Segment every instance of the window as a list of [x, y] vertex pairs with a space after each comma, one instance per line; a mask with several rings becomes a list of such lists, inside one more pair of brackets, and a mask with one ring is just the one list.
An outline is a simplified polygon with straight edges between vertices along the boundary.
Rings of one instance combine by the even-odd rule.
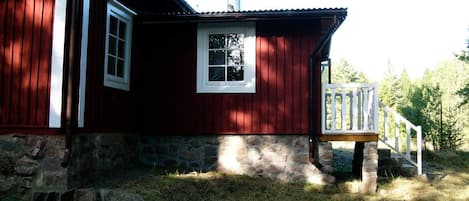
[[116, 1], [110, 1], [107, 5], [107, 15], [106, 40], [104, 74], [104, 85], [110, 87], [129, 91], [130, 67], [130, 58], [132, 26], [132, 18], [135, 13]]
[[218, 23], [216, 24], [199, 24], [198, 28], [197, 55], [197, 93], [255, 93], [255, 23]]

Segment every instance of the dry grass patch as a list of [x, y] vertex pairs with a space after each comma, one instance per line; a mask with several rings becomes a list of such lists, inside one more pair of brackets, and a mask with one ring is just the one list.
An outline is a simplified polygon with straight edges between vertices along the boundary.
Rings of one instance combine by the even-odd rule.
[[427, 153], [424, 158], [426, 166], [423, 170], [427, 173], [427, 177], [420, 177], [406, 178], [400, 177], [380, 179], [377, 194], [371, 195], [357, 193], [360, 181], [349, 178], [340, 178], [336, 185], [324, 186], [302, 183], [288, 183], [266, 178], [256, 178], [240, 175], [229, 175], [216, 172], [201, 173], [193, 172], [181, 172], [176, 170], [160, 169], [155, 169], [153, 175], [136, 180], [121, 182], [118, 187], [139, 193], [147, 200], [162, 200], [181, 201], [204, 200], [209, 201], [222, 200], [263, 201], [261, 200], [296, 201], [304, 200], [313, 201], [334, 200], [339, 201], [352, 200], [368, 200], [372, 201], [383, 200], [409, 200], [413, 201], [428, 200], [433, 201], [469, 200], [469, 152], [444, 152], [440, 153]]

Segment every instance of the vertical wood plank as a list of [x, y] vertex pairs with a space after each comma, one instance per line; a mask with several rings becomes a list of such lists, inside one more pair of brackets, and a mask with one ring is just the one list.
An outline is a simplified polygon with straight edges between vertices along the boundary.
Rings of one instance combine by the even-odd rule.
[[294, 79], [293, 78], [293, 46], [293, 36], [290, 32], [286, 34], [285, 43], [285, 78], [285, 114], [286, 112], [285, 119], [285, 132], [289, 133], [293, 132], [293, 120], [294, 112], [292, 108], [293, 108], [293, 85], [292, 83]]
[[261, 39], [261, 48], [260, 75], [260, 83], [262, 83], [260, 92], [260, 96], [261, 100], [259, 105], [261, 109], [260, 120], [261, 132], [263, 133], [267, 133], [268, 131], [268, 98], [268, 94], [269, 90], [268, 89], [269, 85], [268, 83], [269, 79], [268, 70], [268, 48], [269, 48], [267, 39], [263, 36]]
[[284, 60], [285, 49], [284, 36], [278, 36], [276, 39], [277, 47], [276, 56], [278, 60], [277, 61], [277, 95], [276, 100], [278, 101], [276, 106], [277, 118], [276, 124], [279, 131], [284, 131], [285, 129], [285, 58]]
[[53, 11], [53, 0], [44, 0], [44, 7], [42, 15], [43, 16], [42, 21], [41, 41], [40, 54], [41, 61], [39, 71], [38, 97], [39, 97], [37, 117], [37, 123], [41, 125], [48, 125], [49, 101], [48, 96], [49, 98], [50, 74], [50, 65], [51, 49], [52, 27], [52, 23], [53, 13], [50, 11]]
[[21, 76], [22, 58], [22, 50], [24, 42], [24, 17], [25, 1], [17, 1], [15, 7], [15, 13], [14, 17], [15, 19], [14, 26], [13, 57], [13, 64], [11, 65], [12, 71], [12, 81], [11, 85], [12, 85], [10, 100], [11, 100], [10, 111], [10, 123], [13, 125], [20, 125], [20, 117], [21, 119], [20, 111], [21, 105], [20, 101], [21, 97], [21, 82], [22, 74]]
[[253, 97], [253, 107], [252, 128], [252, 132], [255, 133], [260, 133], [260, 118], [261, 112], [260, 105], [260, 97], [262, 83], [261, 72], [261, 58], [262, 60], [261, 53], [261, 45], [262, 47], [261, 41], [261, 37], [257, 35], [256, 40], [256, 62], [255, 66], [256, 74], [256, 93]]
[[[8, 97], [10, 97], [11, 81], [11, 73], [12, 55], [13, 35], [14, 31], [5, 31], [4, 34], [3, 50], [2, 73], [3, 77], [2, 82], [2, 98], [2, 103], [1, 107], [2, 111], [2, 124], [8, 124], [10, 117], [10, 101]], [[5, 1], [5, 9], [4, 30], [14, 30], [13, 24], [14, 7], [15, 1]]]
[[301, 48], [300, 46], [301, 52], [301, 70], [300, 77], [301, 95], [298, 97], [302, 100], [300, 100], [300, 113], [301, 117], [300, 132], [307, 132], [308, 130], [308, 96], [309, 92], [308, 91], [309, 87], [308, 82], [308, 74], [309, 76], [308, 70], [309, 68], [308, 63], [309, 57], [308, 59], [309, 53], [309, 45], [311, 42], [308, 37], [305, 33], [303, 33], [301, 39]]
[[20, 123], [23, 125], [31, 123], [29, 114], [30, 106], [30, 101], [31, 89], [30, 85], [31, 81], [31, 63], [32, 45], [34, 42], [32, 38], [32, 31], [34, 27], [33, 21], [34, 13], [34, 1], [26, 1], [25, 8], [25, 22], [23, 52], [23, 64], [21, 68], [22, 75], [21, 106], [20, 114], [23, 116]]
[[[0, 97], [5, 97], [3, 93], [4, 83], [3, 84], [4, 76], [5, 76], [3, 72], [5, 63], [4, 64], [5, 49], [6, 45], [5, 40], [7, 20], [7, 1], [0, 1]], [[2, 124], [5, 115], [4, 112], [7, 109], [3, 107], [4, 98], [0, 98], [0, 124]]]
[[37, 26], [38, 24], [40, 25], [42, 21], [42, 17], [43, 7], [42, 0], [35, 0], [34, 3], [33, 21], [34, 27], [32, 35], [32, 41], [35, 41], [32, 45], [31, 60], [31, 65], [30, 96], [30, 109], [29, 113], [30, 119], [30, 124], [37, 124], [36, 118], [37, 116], [38, 91], [39, 70], [40, 60], [41, 62], [40, 53], [40, 36], [42, 28], [41, 26]]
[[244, 96], [246, 95], [242, 95], [238, 94], [237, 96], [236, 94], [236, 100], [237, 104], [235, 109], [236, 113], [236, 123], [237, 129], [236, 127], [236, 132], [241, 133], [243, 133], [245, 128], [244, 127], [245, 112], [244, 109]]
[[269, 36], [269, 91], [269, 117], [268, 115], [269, 121], [269, 132], [275, 132], [278, 130], [277, 127], [277, 94], [276, 95], [277, 89], [277, 67], [276, 48], [277, 50], [276, 37], [274, 36]]
[[293, 47], [293, 80], [292, 78], [293, 86], [293, 126], [294, 132], [298, 132], [300, 131], [301, 119], [301, 91], [300, 93], [301, 87], [301, 75], [300, 77], [301, 69], [301, 43], [300, 36], [299, 32], [294, 34]]

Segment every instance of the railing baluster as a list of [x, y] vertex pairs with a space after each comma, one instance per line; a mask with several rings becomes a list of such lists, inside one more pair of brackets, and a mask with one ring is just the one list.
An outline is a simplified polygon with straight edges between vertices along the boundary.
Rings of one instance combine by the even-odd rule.
[[396, 152], [400, 152], [399, 149], [399, 134], [400, 130], [399, 132], [400, 128], [399, 121], [397, 118], [395, 121], [395, 148]]
[[356, 94], [357, 100], [357, 129], [359, 130], [363, 130], [363, 120], [362, 122], [363, 114], [363, 108], [362, 103], [363, 98], [362, 96], [361, 89], [357, 89], [357, 96]]
[[363, 130], [368, 131], [369, 129], [368, 121], [369, 115], [369, 108], [370, 110], [368, 103], [368, 89], [364, 90], [363, 95], [364, 100], [363, 101], [363, 113], [364, 118], [363, 125]]
[[335, 90], [337, 89], [333, 88], [331, 90], [331, 130], [334, 131], [336, 130], [336, 97]]
[[410, 136], [411, 133], [410, 126], [407, 122], [406, 125], [406, 146], [407, 144], [406, 149], [406, 155], [409, 160], [411, 160], [410, 150], [411, 146], [410, 148], [411, 145]]
[[346, 92], [345, 88], [342, 88], [342, 92], [341, 95], [342, 99], [342, 103], [341, 107], [342, 109], [341, 113], [342, 119], [342, 130], [346, 130], [346, 97], [345, 99]]
[[321, 119], [322, 119], [321, 123], [322, 133], [325, 133], [326, 131], [327, 112], [327, 105], [326, 101], [327, 91], [326, 85], [323, 85], [322, 88], [322, 95], [321, 100], [322, 98], [321, 107], [321, 112], [322, 114]]
[[373, 100], [373, 130], [376, 130], [374, 131], [379, 132], [379, 127], [378, 123], [379, 117], [379, 107], [378, 94], [378, 90], [376, 86], [373, 86], [373, 92], [372, 90], [373, 96], [372, 94]]
[[[378, 106], [373, 103], [378, 102], [377, 96], [372, 96], [376, 90], [376, 86], [371, 84], [324, 84], [322, 87], [322, 120], [321, 125], [324, 134], [356, 133], [356, 134], [373, 132], [378, 134], [378, 116], [372, 113], [378, 109], [372, 108]], [[342, 98], [339, 102], [338, 98]], [[341, 104], [341, 106], [337, 106], [337, 104]]]
[[421, 126], [418, 126], [416, 130], [417, 132], [417, 163], [418, 175], [422, 175], [422, 131]]
[[356, 130], [358, 129], [357, 125], [358, 121], [358, 117], [357, 112], [358, 114], [357, 108], [358, 102], [357, 93], [357, 89], [355, 88], [353, 88], [352, 95], [353, 102], [352, 107], [352, 117], [353, 115], [352, 124], [352, 130]]
[[[422, 175], [422, 133], [421, 126], [415, 126], [405, 118], [398, 113], [382, 103], [379, 104], [383, 107], [384, 117], [384, 139], [380, 139], [380, 141], [393, 150], [399, 155], [405, 159], [417, 168], [418, 175]], [[406, 128], [406, 153], [404, 154], [399, 151], [399, 138], [401, 130], [400, 131], [401, 122], [405, 124]], [[417, 153], [417, 157], [416, 161], [412, 160], [411, 153], [411, 147], [412, 149], [411, 140], [411, 129], [415, 130], [417, 134], [416, 141]], [[389, 126], [390, 118], [389, 114], [391, 114], [394, 119], [395, 127], [395, 142], [393, 146], [387, 142], [391, 137], [389, 133]]]

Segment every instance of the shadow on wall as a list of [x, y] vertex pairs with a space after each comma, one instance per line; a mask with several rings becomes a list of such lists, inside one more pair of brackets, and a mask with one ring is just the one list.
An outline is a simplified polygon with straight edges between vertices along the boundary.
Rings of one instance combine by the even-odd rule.
[[29, 126], [46, 126], [48, 123], [49, 103], [50, 71], [52, 36], [53, 0], [39, 1], [0, 1], [0, 8], [0, 96], [5, 98], [0, 98], [0, 125]]

